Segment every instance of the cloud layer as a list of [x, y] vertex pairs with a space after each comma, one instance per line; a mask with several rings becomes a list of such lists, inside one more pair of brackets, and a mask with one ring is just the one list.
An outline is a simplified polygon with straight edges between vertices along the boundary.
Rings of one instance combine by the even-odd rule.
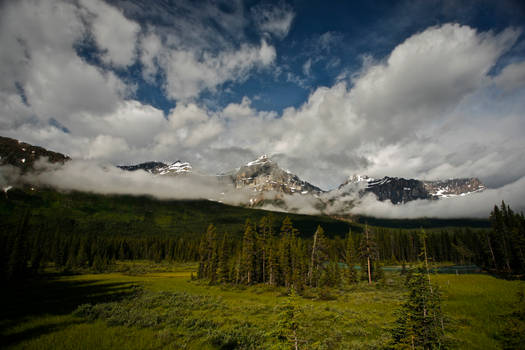
[[[0, 134], [70, 154], [74, 158], [111, 162], [117, 164], [154, 160], [186, 160], [203, 171], [213, 173], [226, 171], [265, 153], [273, 154], [279, 164], [324, 189], [334, 188], [350, 174], [363, 173], [378, 177], [386, 175], [429, 179], [477, 176], [491, 187], [518, 186], [525, 173], [525, 65], [523, 58], [503, 59], [512, 47], [520, 43], [521, 28], [508, 28], [498, 32], [477, 30], [465, 25], [451, 23], [427, 28], [406, 38], [384, 57], [365, 56], [362, 67], [332, 85], [314, 88], [305, 102], [280, 112], [259, 110], [254, 107], [256, 96], [246, 96], [239, 101], [215, 108], [205, 101], [201, 96], [228, 93], [228, 85], [245, 82], [258, 71], [280, 71], [278, 43], [291, 32], [297, 15], [291, 7], [282, 3], [278, 6], [260, 5], [248, 9], [240, 2], [232, 2], [227, 9], [213, 3], [197, 5], [183, 1], [174, 8], [164, 9], [158, 4], [144, 9], [140, 2], [130, 2], [121, 8], [100, 0], [75, 2], [22, 0], [3, 2], [0, 9], [0, 71]], [[135, 69], [147, 83], [160, 86], [166, 97], [176, 104], [168, 114], [138, 99], [136, 82], [128, 79], [121, 72]], [[316, 39], [327, 55], [340, 34], [327, 32]], [[313, 57], [301, 67], [307, 77], [317, 59]], [[368, 210], [382, 212], [398, 210], [374, 204]], [[494, 200], [504, 192], [494, 192]], [[343, 73], [346, 62], [339, 62]]]

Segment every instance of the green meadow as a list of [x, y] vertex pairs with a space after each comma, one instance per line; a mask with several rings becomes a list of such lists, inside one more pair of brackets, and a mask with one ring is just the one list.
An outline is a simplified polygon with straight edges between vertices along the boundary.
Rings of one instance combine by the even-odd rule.
[[[146, 262], [120, 264], [114, 273], [65, 275], [48, 272], [44, 276], [26, 281], [2, 292], [0, 327], [3, 347], [11, 349], [289, 349], [291, 345], [274, 334], [280, 319], [280, 309], [292, 298], [282, 289], [259, 285], [246, 287], [238, 286], [210, 286], [203, 281], [193, 281], [190, 277], [196, 270], [196, 264], [157, 264]], [[389, 341], [397, 310], [406, 296], [404, 277], [397, 272], [387, 272], [384, 281], [370, 286], [363, 282], [351, 287], [316, 290], [312, 289], [301, 296], [293, 297], [300, 310], [298, 335], [300, 349], [380, 349]], [[510, 314], [515, 311], [525, 284], [521, 281], [508, 281], [481, 274], [463, 275], [441, 274], [431, 276], [441, 289], [447, 343], [451, 349], [504, 349], [504, 333], [509, 330]]]

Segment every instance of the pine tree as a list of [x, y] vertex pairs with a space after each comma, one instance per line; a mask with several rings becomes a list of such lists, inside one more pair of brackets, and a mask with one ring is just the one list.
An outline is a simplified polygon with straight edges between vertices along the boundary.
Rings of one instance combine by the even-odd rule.
[[301, 319], [301, 310], [295, 290], [292, 289], [286, 303], [281, 307], [281, 311], [279, 315], [279, 320], [277, 326], [277, 332], [278, 339], [285, 342], [285, 349], [289, 349], [298, 350], [301, 342], [301, 333], [302, 329], [300, 321]]
[[444, 338], [444, 326], [440, 295], [438, 288], [431, 283], [425, 231], [421, 230], [420, 236], [421, 246], [421, 250], [420, 254], [423, 258], [423, 266], [420, 267], [418, 272], [408, 273], [406, 283], [409, 290], [409, 295], [407, 300], [398, 312], [398, 318], [392, 334], [393, 335], [392, 348], [431, 349], [440, 349], [445, 347], [443, 342]]
[[256, 240], [254, 227], [249, 219], [247, 219], [245, 224], [245, 228], [242, 245], [241, 266], [241, 280], [248, 284], [251, 284], [255, 282], [256, 270]]
[[218, 270], [218, 279], [220, 283], [226, 283], [230, 282], [230, 275], [229, 260], [230, 256], [228, 235], [224, 235], [219, 253]]
[[322, 263], [326, 260], [327, 254], [326, 255], [327, 246], [326, 237], [325, 237], [323, 228], [319, 225], [314, 235], [309, 268], [308, 274], [309, 284], [311, 286], [317, 286], [319, 282], [319, 279], [321, 272]]
[[293, 274], [292, 247], [296, 238], [297, 232], [293, 227], [292, 223], [289, 217], [286, 217], [283, 221], [280, 233], [279, 250], [279, 262], [278, 262], [280, 274], [280, 279], [282, 283], [285, 287], [289, 288], [292, 282]]
[[268, 251], [270, 247], [270, 242], [273, 235], [273, 218], [270, 216], [265, 216], [260, 220], [259, 224], [259, 228], [256, 239], [257, 241], [257, 251], [258, 253], [257, 260], [259, 282], [266, 283], [268, 278]]
[[11, 249], [8, 253], [10, 254], [9, 257], [7, 269], [7, 279], [9, 280], [20, 279], [26, 276], [27, 270], [27, 261], [28, 257], [27, 246], [27, 237], [30, 215], [29, 211], [26, 211], [21, 220], [17, 231], [14, 238], [12, 238], [13, 243]]
[[441, 303], [439, 291], [428, 282], [423, 273], [419, 272], [412, 274], [407, 284], [409, 290], [409, 294], [406, 301], [398, 312], [398, 316], [392, 334], [392, 342], [389, 348], [398, 349], [441, 349], [445, 347], [443, 340], [444, 335], [443, 326], [443, 317], [441, 309]]
[[365, 231], [362, 237], [360, 242], [359, 255], [362, 262], [362, 272], [367, 274], [366, 275], [367, 280], [370, 285], [372, 282], [373, 267], [373, 263], [377, 258], [377, 246], [375, 242], [374, 238], [372, 234], [368, 229], [368, 225], [365, 225]]
[[202, 237], [199, 249], [200, 253], [200, 257], [197, 278], [205, 278], [209, 279], [211, 283], [215, 283], [217, 279], [218, 257], [218, 247], [216, 229], [214, 225], [210, 224], [208, 227], [206, 234]]
[[356, 261], [356, 255], [354, 241], [353, 242], [351, 231], [349, 231], [346, 238], [345, 251], [344, 260], [347, 266], [346, 274], [347, 282], [351, 284], [352, 283], [357, 283], [358, 281], [356, 272], [354, 268], [354, 265]]

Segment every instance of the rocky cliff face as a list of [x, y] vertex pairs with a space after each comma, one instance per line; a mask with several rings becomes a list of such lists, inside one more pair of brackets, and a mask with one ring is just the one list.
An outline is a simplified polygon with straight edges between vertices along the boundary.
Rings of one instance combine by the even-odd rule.
[[265, 192], [272, 191], [290, 194], [298, 193], [301, 194], [318, 194], [322, 192], [321, 189], [307, 182], [302, 180], [297, 176], [287, 171], [282, 169], [265, 155], [263, 155], [256, 160], [248, 163], [240, 168], [232, 177], [236, 188], [245, 188], [252, 189], [256, 192]]
[[250, 199], [248, 205], [255, 206], [265, 202], [271, 202], [275, 205], [281, 206], [280, 201], [284, 194], [297, 194], [302, 195], [315, 196], [321, 193], [321, 189], [307, 182], [302, 180], [297, 176], [287, 171], [282, 169], [265, 154], [257, 159], [244, 165], [231, 175], [231, 179], [236, 189], [245, 189], [253, 191], [253, 195]]
[[431, 199], [432, 197], [425, 188], [424, 183], [421, 181], [413, 179], [395, 178], [389, 177], [385, 177], [381, 179], [372, 181], [368, 183], [368, 187], [364, 191], [374, 193], [380, 201], [389, 200], [394, 204], [403, 203], [414, 200], [423, 199]]

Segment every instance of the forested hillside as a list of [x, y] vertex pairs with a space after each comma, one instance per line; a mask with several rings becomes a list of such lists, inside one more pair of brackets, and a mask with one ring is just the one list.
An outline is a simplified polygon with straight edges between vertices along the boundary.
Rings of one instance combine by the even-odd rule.
[[[314, 254], [320, 254], [317, 259], [322, 266], [339, 263], [358, 264], [362, 262], [357, 247], [363, 245], [363, 233], [366, 226], [373, 244], [373, 269], [378, 264], [400, 264], [418, 261], [421, 248], [420, 229], [400, 229], [345, 222], [326, 217], [289, 214], [229, 206], [209, 201], [161, 201], [149, 197], [109, 196], [75, 192], [65, 193], [49, 190], [14, 189], [6, 192], [0, 202], [3, 256], [1, 263], [3, 278], [10, 280], [36, 273], [49, 264], [66, 270], [84, 268], [102, 271], [118, 260], [187, 261], [210, 260], [211, 256], [203, 258], [203, 239], [218, 259], [220, 244], [225, 245], [230, 254], [224, 264], [229, 270], [228, 280], [236, 280], [231, 275], [235, 269], [239, 270], [238, 260], [247, 246], [242, 243], [251, 240], [257, 244], [250, 248], [256, 256], [272, 249], [274, 254], [287, 248], [295, 263], [301, 259], [303, 274], [311, 275], [308, 259]], [[446, 227], [447, 220], [424, 220], [417, 223], [437, 223], [438, 228], [427, 228], [427, 242], [429, 254], [436, 262], [451, 262], [459, 264], [473, 264], [508, 273], [516, 270], [510, 266], [520, 266], [519, 251], [503, 248], [511, 245], [510, 236], [503, 241], [485, 229], [466, 227]], [[483, 221], [463, 221], [453, 220], [454, 224], [483, 224]], [[319, 240], [317, 251], [314, 242], [321, 229], [323, 238]], [[351, 252], [347, 251], [350, 237], [356, 249]], [[265, 275], [253, 281], [265, 281], [270, 277]], [[266, 255], [258, 264], [268, 264]], [[262, 246], [261, 231], [266, 232]], [[512, 252], [517, 258], [507, 258]], [[209, 226], [213, 225], [211, 237]]]

